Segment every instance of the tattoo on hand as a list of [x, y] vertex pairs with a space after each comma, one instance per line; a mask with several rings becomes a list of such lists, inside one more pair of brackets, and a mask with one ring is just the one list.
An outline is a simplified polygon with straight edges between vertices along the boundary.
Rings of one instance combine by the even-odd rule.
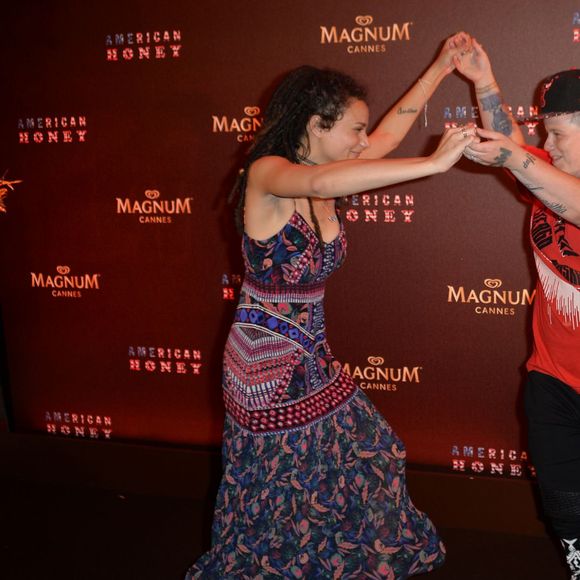
[[567, 211], [567, 207], [564, 204], [555, 202], [551, 202], [537, 195], [536, 194], [537, 199], [544, 204], [547, 208], [551, 210], [557, 214], [563, 214]]
[[500, 150], [500, 155], [499, 155], [495, 158], [494, 159], [494, 163], [492, 163], [492, 166], [497, 167], [503, 167], [508, 158], [512, 155], [512, 151], [508, 149], [501, 147]]
[[513, 128], [510, 116], [503, 108], [503, 104], [501, 96], [499, 93], [495, 93], [489, 96], [481, 98], [481, 103], [483, 110], [492, 114], [492, 128], [497, 131], [507, 136], [511, 135]]
[[536, 160], [535, 157], [530, 153], [526, 153], [526, 158], [523, 162], [523, 168], [526, 169], [527, 169], [530, 164], [534, 165]]
[[418, 112], [418, 110], [413, 108], [410, 108], [404, 109], [401, 107], [399, 107], [397, 111], [397, 114], [401, 115], [402, 114], [414, 114]]

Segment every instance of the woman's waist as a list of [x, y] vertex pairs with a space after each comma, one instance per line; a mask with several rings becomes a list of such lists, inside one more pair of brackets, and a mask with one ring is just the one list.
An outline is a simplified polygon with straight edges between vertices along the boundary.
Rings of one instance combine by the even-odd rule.
[[325, 286], [325, 282], [316, 282], [296, 284], [284, 283], [273, 283], [263, 282], [247, 274], [244, 279], [241, 289], [241, 299], [244, 300], [246, 295], [257, 302], [264, 303], [298, 303], [311, 304], [323, 301]]
[[311, 319], [311, 313], [297, 312], [291, 309], [282, 312], [273, 309], [271, 304], [254, 303], [247, 303], [241, 302], [236, 309], [234, 317], [234, 325], [246, 327], [253, 327], [273, 336], [289, 340], [293, 342], [307, 352], [311, 354], [318, 344], [326, 342], [326, 332], [323, 316], [316, 317], [316, 321]]

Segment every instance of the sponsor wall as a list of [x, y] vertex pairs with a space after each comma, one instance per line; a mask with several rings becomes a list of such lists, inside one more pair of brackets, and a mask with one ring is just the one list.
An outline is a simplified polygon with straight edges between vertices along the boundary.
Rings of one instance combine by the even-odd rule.
[[[493, 0], [480, 8], [451, 0], [437, 2], [364, 0], [356, 4], [322, 0], [234, 2], [105, 2], [80, 7], [72, 1], [35, 2], [24, 0], [6, 7], [0, 54], [3, 82], [0, 116], [0, 175], [14, 183], [6, 198], [7, 212], [0, 214], [1, 294], [6, 365], [3, 382], [12, 428], [18, 432], [43, 432], [48, 436], [188, 445], [219, 445], [223, 415], [220, 386], [222, 351], [243, 275], [238, 238], [225, 199], [242, 156], [262, 122], [262, 113], [276, 79], [302, 63], [340, 68], [367, 84], [373, 123], [412, 85], [439, 49], [442, 39], [461, 29], [472, 33], [486, 46], [507, 101], [521, 120], [537, 111], [536, 90], [539, 80], [555, 71], [576, 66], [580, 52], [580, 15], [578, 2]], [[527, 459], [521, 405], [523, 366], [530, 347], [530, 314], [534, 296], [531, 258], [525, 242], [528, 210], [505, 175], [461, 162], [447, 174], [351, 197], [343, 213], [350, 245], [348, 263], [330, 280], [326, 300], [329, 337], [335, 353], [407, 443], [410, 462], [467, 474], [527, 477], [533, 470]], [[479, 120], [469, 86], [457, 75], [448, 77], [394, 157], [424, 154], [432, 149], [446, 126]], [[531, 121], [525, 127], [531, 144], [541, 143], [541, 127]]]

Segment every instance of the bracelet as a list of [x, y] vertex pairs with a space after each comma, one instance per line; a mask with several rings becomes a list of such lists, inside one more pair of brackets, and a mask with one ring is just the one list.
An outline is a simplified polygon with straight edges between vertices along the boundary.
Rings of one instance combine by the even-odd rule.
[[427, 115], [428, 109], [428, 99], [427, 94], [424, 87], [424, 83], [429, 85], [433, 83], [432, 82], [427, 80], [420, 77], [419, 76], [418, 82], [423, 94], [425, 100], [424, 109], [424, 125], [426, 129], [428, 126], [428, 119]]
[[500, 88], [499, 87], [498, 83], [494, 81], [494, 82], [487, 85], [478, 89], [477, 87], [475, 90], [476, 94], [483, 94], [490, 91], [492, 89], [496, 87]]

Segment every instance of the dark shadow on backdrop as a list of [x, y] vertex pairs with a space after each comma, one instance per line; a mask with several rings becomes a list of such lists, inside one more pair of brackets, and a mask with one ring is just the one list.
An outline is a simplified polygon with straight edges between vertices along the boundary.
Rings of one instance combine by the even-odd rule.
[[1, 304], [0, 307], [0, 431], [13, 431], [12, 400], [10, 390], [10, 385], [8, 365], [6, 344], [4, 332], [4, 327]]

